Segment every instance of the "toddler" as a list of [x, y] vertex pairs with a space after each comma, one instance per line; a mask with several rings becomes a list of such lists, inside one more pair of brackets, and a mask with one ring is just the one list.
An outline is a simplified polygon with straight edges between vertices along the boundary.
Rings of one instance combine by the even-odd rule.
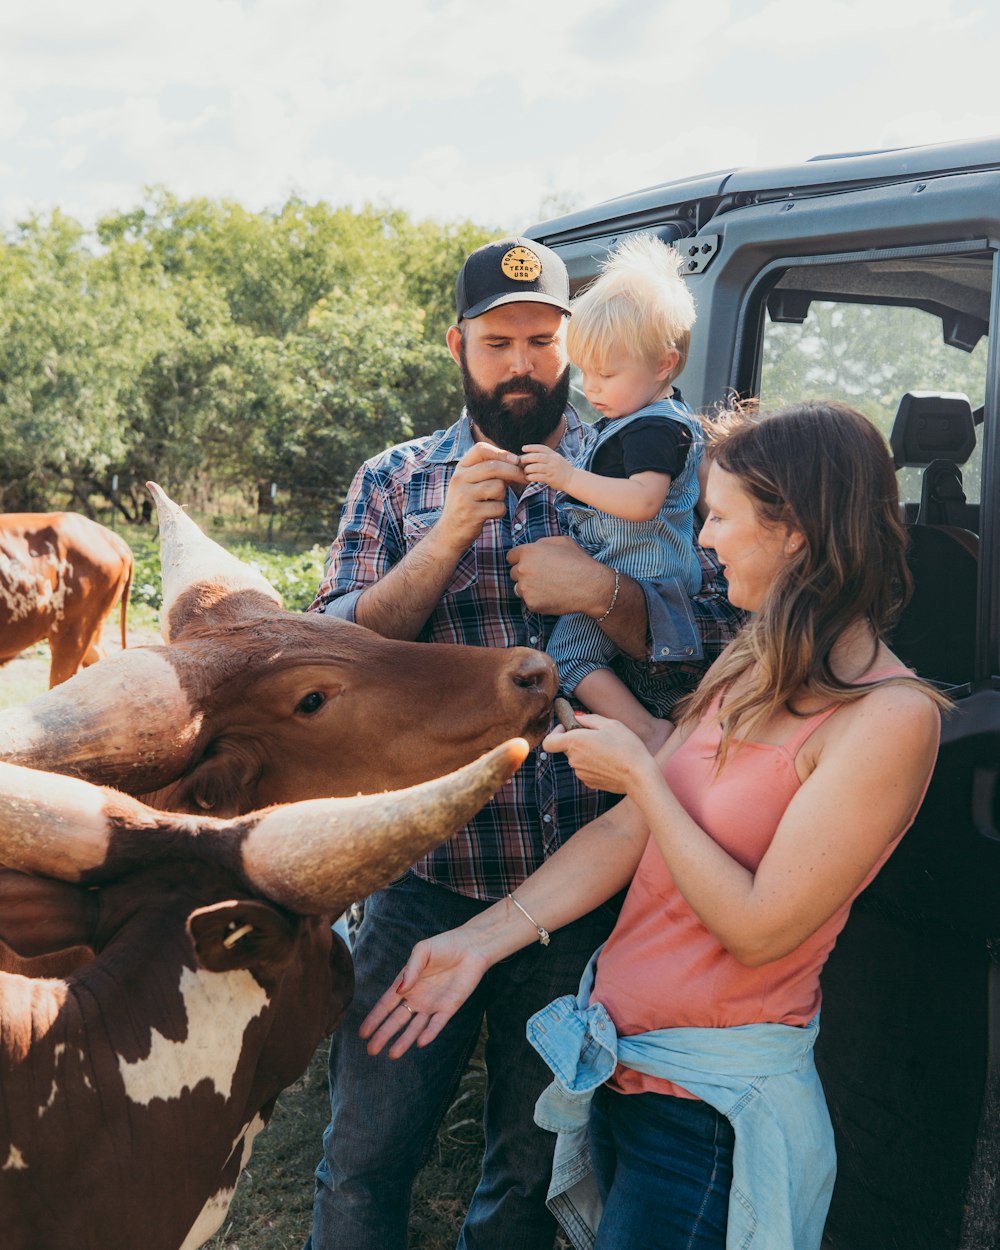
[[[627, 238], [605, 261], [596, 280], [574, 300], [566, 337], [569, 357], [581, 369], [583, 392], [600, 417], [573, 463], [543, 444], [525, 444], [521, 460], [526, 477], [564, 493], [559, 505], [562, 528], [585, 550], [620, 573], [645, 582], [677, 578], [690, 595], [701, 589], [702, 573], [695, 543], [695, 519], [703, 441], [701, 424], [673, 384], [686, 359], [695, 311], [678, 252], [650, 234]], [[580, 613], [561, 617], [551, 635], [548, 651], [559, 667], [562, 688], [593, 711], [626, 723], [654, 752], [671, 733], [671, 722], [655, 718], [608, 666], [618, 651], [596, 621]], [[675, 703], [696, 684], [686, 670], [677, 673]]]

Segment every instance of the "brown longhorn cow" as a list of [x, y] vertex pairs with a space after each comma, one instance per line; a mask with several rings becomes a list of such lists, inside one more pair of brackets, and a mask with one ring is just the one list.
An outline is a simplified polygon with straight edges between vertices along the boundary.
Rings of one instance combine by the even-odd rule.
[[[393, 642], [335, 619], [286, 613], [269, 585], [209, 540], [162, 493], [154, 490], [160, 512], [166, 646], [124, 651], [22, 707], [0, 714], [0, 828], [0, 1006], [0, 1226], [4, 1250], [194, 1250], [219, 1226], [253, 1139], [281, 1090], [299, 1075], [351, 996], [350, 956], [330, 931], [330, 917], [389, 880], [463, 824], [512, 772], [547, 728], [557, 680], [546, 656], [530, 651]], [[407, 790], [367, 798], [351, 797], [398, 786]], [[121, 792], [155, 798], [152, 808]]]
[[557, 683], [553, 664], [543, 652], [521, 647], [504, 649], [392, 641], [333, 617], [284, 611], [270, 584], [207, 537], [162, 491], [152, 486], [160, 521], [164, 646], [131, 648], [22, 707], [0, 712], [0, 759], [36, 768], [57, 770], [142, 796], [161, 809], [231, 816], [276, 803], [402, 787], [454, 770], [503, 740], [522, 735], [537, 743], [549, 724]]
[[121, 645], [126, 646], [126, 613], [133, 572], [133, 555], [127, 544], [113, 531], [75, 512], [60, 512], [43, 514], [21, 513], [0, 514], [0, 666], [36, 642], [48, 639], [51, 655], [50, 688], [66, 681], [82, 668], [93, 664], [104, 656], [101, 640], [102, 627], [116, 605], [120, 604]]

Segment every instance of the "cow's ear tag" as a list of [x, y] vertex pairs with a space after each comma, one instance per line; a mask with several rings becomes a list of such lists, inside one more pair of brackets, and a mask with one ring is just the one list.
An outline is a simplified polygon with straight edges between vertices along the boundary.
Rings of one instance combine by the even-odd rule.
[[198, 909], [190, 914], [187, 924], [198, 962], [209, 971], [220, 972], [242, 968], [275, 967], [283, 965], [291, 954], [297, 922], [273, 906], [260, 900], [247, 899], [227, 901]]

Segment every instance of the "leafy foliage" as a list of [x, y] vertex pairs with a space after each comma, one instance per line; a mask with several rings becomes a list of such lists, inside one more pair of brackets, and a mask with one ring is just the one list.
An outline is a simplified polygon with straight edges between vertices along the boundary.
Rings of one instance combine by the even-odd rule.
[[[287, 544], [268, 544], [258, 538], [225, 535], [221, 544], [241, 561], [261, 574], [281, 594], [284, 607], [290, 611], [305, 611], [312, 602], [322, 577], [327, 547], [319, 544], [303, 549]], [[130, 620], [138, 610], [144, 625], [153, 624], [162, 604], [162, 592], [158, 536], [135, 526], [127, 526], [122, 533], [134, 555], [134, 570], [129, 613]], [[210, 528], [202, 519], [202, 529]]]
[[228, 201], [179, 200], [164, 189], [152, 189], [138, 208], [102, 219], [92, 238], [62, 213], [23, 221], [0, 246], [0, 510], [40, 510], [65, 505], [92, 515], [112, 505], [129, 521], [141, 517], [147, 480], [156, 480], [175, 496], [205, 504], [213, 493], [238, 487], [251, 509], [267, 510], [272, 482], [280, 493], [283, 524], [299, 535], [329, 538], [351, 475], [362, 459], [399, 440], [440, 427], [453, 419], [460, 393], [457, 373], [442, 340], [452, 315], [453, 281], [464, 255], [489, 236], [473, 223], [415, 223], [404, 213], [369, 207], [359, 212], [291, 199], [278, 211], [254, 213]]

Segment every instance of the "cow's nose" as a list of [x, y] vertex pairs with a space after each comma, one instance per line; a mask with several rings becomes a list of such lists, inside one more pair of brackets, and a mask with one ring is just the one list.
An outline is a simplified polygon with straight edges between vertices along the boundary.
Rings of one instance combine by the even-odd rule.
[[541, 652], [523, 647], [512, 675], [513, 684], [522, 689], [533, 689], [550, 699], [554, 698], [558, 688], [558, 679], [555, 665], [547, 655]]

